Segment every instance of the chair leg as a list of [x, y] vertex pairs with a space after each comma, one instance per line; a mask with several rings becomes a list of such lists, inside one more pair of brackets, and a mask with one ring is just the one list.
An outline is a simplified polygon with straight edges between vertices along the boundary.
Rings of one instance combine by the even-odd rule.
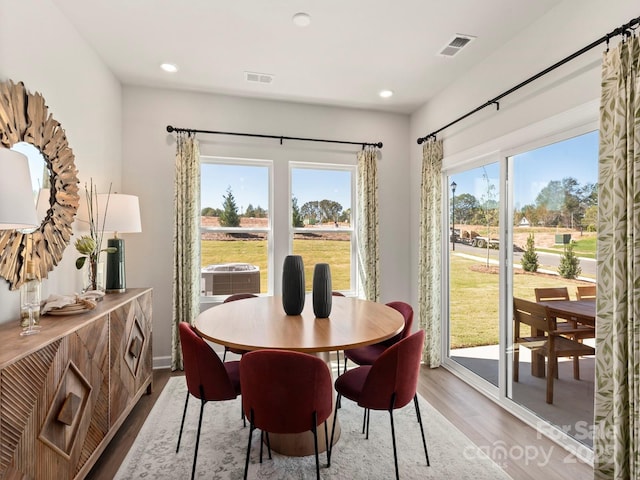
[[267, 444], [269, 458], [271, 461], [272, 457], [270, 442], [270, 439], [269, 432], [266, 432], [266, 436]]
[[189, 391], [187, 391], [185, 402], [185, 404], [183, 414], [179, 435], [176, 451], [176, 453], [178, 453], [181, 441], [181, 437], [183, 432], [184, 423], [186, 415], [189, 397], [190, 395]]
[[319, 457], [318, 443], [317, 432], [317, 413], [315, 410], [313, 413], [313, 426], [312, 431], [314, 438], [314, 445], [315, 455], [317, 480], [320, 480]]
[[[328, 455], [328, 466], [330, 466], [331, 457], [334, 439], [334, 436], [337, 418], [338, 414], [337, 409], [338, 411], [337, 406], [334, 411], [334, 416], [332, 424], [332, 428], [331, 437], [329, 444]], [[337, 399], [337, 403], [339, 403], [342, 396], [338, 393]]]
[[416, 411], [417, 418], [420, 426], [422, 437], [423, 443], [426, 459], [427, 466], [430, 466], [429, 456], [428, 455], [426, 442], [423, 425], [421, 417], [421, 414], [418, 401], [417, 395], [418, 394], [414, 395], [414, 403]]
[[346, 373], [347, 369], [347, 360], [348, 360], [345, 354], [344, 356], [344, 362], [343, 369], [343, 373]]
[[577, 355], [573, 357], [573, 373], [575, 381], [580, 379], [579, 357]]
[[389, 410], [391, 427], [392, 435], [393, 450], [394, 454], [394, 460], [396, 476], [396, 480], [399, 480], [399, 473], [397, 456], [397, 452], [395, 434], [395, 430], [393, 417], [393, 413], [395, 402], [395, 393], [393, 393], [391, 399]]
[[262, 464], [263, 454], [264, 436], [264, 431], [261, 431], [260, 442], [260, 461], [259, 459], [260, 464]]
[[222, 358], [223, 363], [224, 363], [226, 359], [227, 347], [224, 348], [223, 359]]
[[551, 404], [553, 403], [553, 388], [555, 376], [557, 372], [557, 359], [554, 355], [548, 359], [547, 364], [547, 384], [546, 399], [546, 403]]
[[330, 453], [329, 442], [328, 429], [327, 422], [325, 419], [324, 423], [325, 437], [325, 444], [327, 455], [327, 467], [331, 466], [330, 465]]
[[367, 413], [366, 430], [366, 437], [365, 437], [368, 441], [369, 437], [369, 433], [370, 415], [371, 409], [367, 409]]
[[519, 348], [517, 344], [514, 345], [513, 356], [513, 381], [518, 383], [519, 379]]
[[340, 376], [340, 351], [336, 351], [337, 365], [337, 375]]
[[193, 462], [191, 479], [193, 480], [195, 476], [195, 472], [199, 445], [199, 441], [201, 430], [202, 419], [203, 415], [203, 411], [206, 401], [201, 400], [201, 405], [198, 425], [196, 441], [195, 447], [194, 458]]
[[251, 411], [250, 422], [250, 429], [248, 439], [247, 451], [246, 455], [244, 475], [244, 480], [246, 480], [247, 479], [250, 454], [251, 446], [252, 433], [255, 428], [254, 424], [253, 411]]

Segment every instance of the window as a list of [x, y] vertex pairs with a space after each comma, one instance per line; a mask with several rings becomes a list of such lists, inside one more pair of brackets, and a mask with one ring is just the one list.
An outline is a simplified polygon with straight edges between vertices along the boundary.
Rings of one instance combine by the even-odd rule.
[[291, 237], [292, 253], [304, 257], [306, 287], [309, 292], [312, 287], [313, 270], [316, 263], [329, 263], [331, 267], [332, 289], [343, 292], [357, 292], [356, 270], [355, 237], [353, 226], [355, 222], [355, 166], [307, 164], [293, 163], [290, 170], [291, 186]]
[[272, 239], [271, 222], [271, 162], [265, 161], [202, 157], [201, 164], [201, 296], [227, 296], [234, 293], [269, 293], [269, 275], [273, 266], [269, 252]]

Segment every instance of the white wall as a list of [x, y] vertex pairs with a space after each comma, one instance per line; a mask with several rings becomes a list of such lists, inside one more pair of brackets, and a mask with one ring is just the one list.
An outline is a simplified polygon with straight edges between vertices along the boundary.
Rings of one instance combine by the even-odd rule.
[[[410, 178], [412, 239], [417, 239], [419, 223], [420, 173], [423, 147], [416, 144], [417, 138], [427, 135], [589, 44], [640, 14], [638, 0], [565, 0], [475, 68], [471, 70], [411, 116], [411, 174]], [[466, 152], [471, 152], [479, 145], [535, 123], [597, 100], [600, 93], [600, 74], [601, 56], [606, 47], [602, 44], [500, 101], [500, 110], [489, 107], [438, 134], [438, 138], [444, 141], [444, 168], [449, 167], [452, 161], [464, 161]], [[413, 241], [411, 245], [412, 270], [411, 279], [417, 278], [418, 253], [417, 242]], [[417, 296], [411, 300], [417, 303]]]
[[[126, 86], [123, 90], [123, 192], [140, 195], [143, 233], [127, 236], [127, 284], [133, 286], [150, 286], [154, 288], [154, 354], [156, 366], [169, 361], [171, 343], [172, 289], [173, 180], [174, 176], [175, 134], [166, 133], [166, 125], [186, 128], [371, 142], [383, 141], [384, 145], [378, 165], [380, 177], [382, 301], [401, 300], [408, 301], [411, 296], [410, 268], [407, 241], [410, 228], [408, 216], [401, 214], [408, 207], [409, 193], [406, 187], [409, 162], [409, 118], [405, 115], [379, 113], [360, 110], [335, 108], [158, 89]], [[355, 163], [359, 147], [287, 141], [281, 146], [277, 140], [211, 135], [199, 135], [201, 155], [221, 155], [274, 160], [274, 175], [288, 175], [287, 160], [338, 163]], [[287, 228], [287, 191], [274, 192], [274, 204], [286, 206], [275, 211], [274, 228]], [[275, 254], [275, 286], [278, 293], [281, 261], [286, 252], [287, 245], [280, 245]]]
[[[81, 187], [91, 179], [105, 192], [110, 181], [119, 188], [121, 170], [121, 85], [49, 0], [0, 0], [0, 81], [11, 80], [15, 83], [22, 81], [30, 92], [41, 92], [52, 116], [62, 124], [74, 154]], [[43, 283], [43, 296], [53, 293], [70, 293], [78, 290], [82, 282], [81, 276], [74, 266], [76, 255], [75, 250], [71, 244], [66, 250], [62, 261]], [[7, 282], [0, 278], [0, 323], [19, 320], [19, 291], [9, 291]]]

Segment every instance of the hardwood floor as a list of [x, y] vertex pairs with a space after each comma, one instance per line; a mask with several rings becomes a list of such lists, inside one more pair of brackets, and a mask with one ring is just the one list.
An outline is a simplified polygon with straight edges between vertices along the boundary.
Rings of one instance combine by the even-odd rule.
[[[531, 428], [443, 368], [431, 369], [423, 366], [417, 391], [453, 424], [499, 464], [515, 480], [568, 480], [593, 479], [593, 469], [570, 455], [562, 448], [546, 438], [540, 436]], [[143, 396], [87, 477], [91, 480], [112, 480], [152, 407], [169, 378], [174, 375], [181, 375], [181, 372], [172, 373], [168, 370], [154, 370], [152, 394]], [[428, 418], [424, 418], [428, 442]], [[507, 453], [500, 460], [495, 457], [501, 452]]]

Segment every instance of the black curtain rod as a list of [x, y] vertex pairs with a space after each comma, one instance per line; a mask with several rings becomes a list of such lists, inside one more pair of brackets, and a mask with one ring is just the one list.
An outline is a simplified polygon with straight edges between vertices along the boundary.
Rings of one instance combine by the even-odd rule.
[[640, 17], [638, 17], [619, 27], [583, 48], [556, 63], [497, 96], [469, 112], [423, 137], [417, 138], [417, 143], [421, 144], [431, 138], [435, 139], [438, 133], [485, 108], [495, 104], [498, 111], [500, 107], [499, 100], [563, 65], [601, 44], [606, 42], [608, 49], [609, 40], [618, 35], [630, 35], [632, 30], [640, 23]]
[[383, 142], [372, 143], [368, 142], [356, 142], [335, 140], [331, 140], [308, 138], [284, 136], [260, 134], [243, 133], [233, 132], [214, 131], [182, 128], [176, 127], [169, 125], [165, 128], [169, 133], [174, 132], [200, 133], [251, 137], [266, 138], [279, 139], [282, 146], [283, 140], [291, 140], [317, 142], [332, 143], [342, 144], [361, 145], [363, 149], [367, 146], [374, 146], [378, 148], [383, 148]]

